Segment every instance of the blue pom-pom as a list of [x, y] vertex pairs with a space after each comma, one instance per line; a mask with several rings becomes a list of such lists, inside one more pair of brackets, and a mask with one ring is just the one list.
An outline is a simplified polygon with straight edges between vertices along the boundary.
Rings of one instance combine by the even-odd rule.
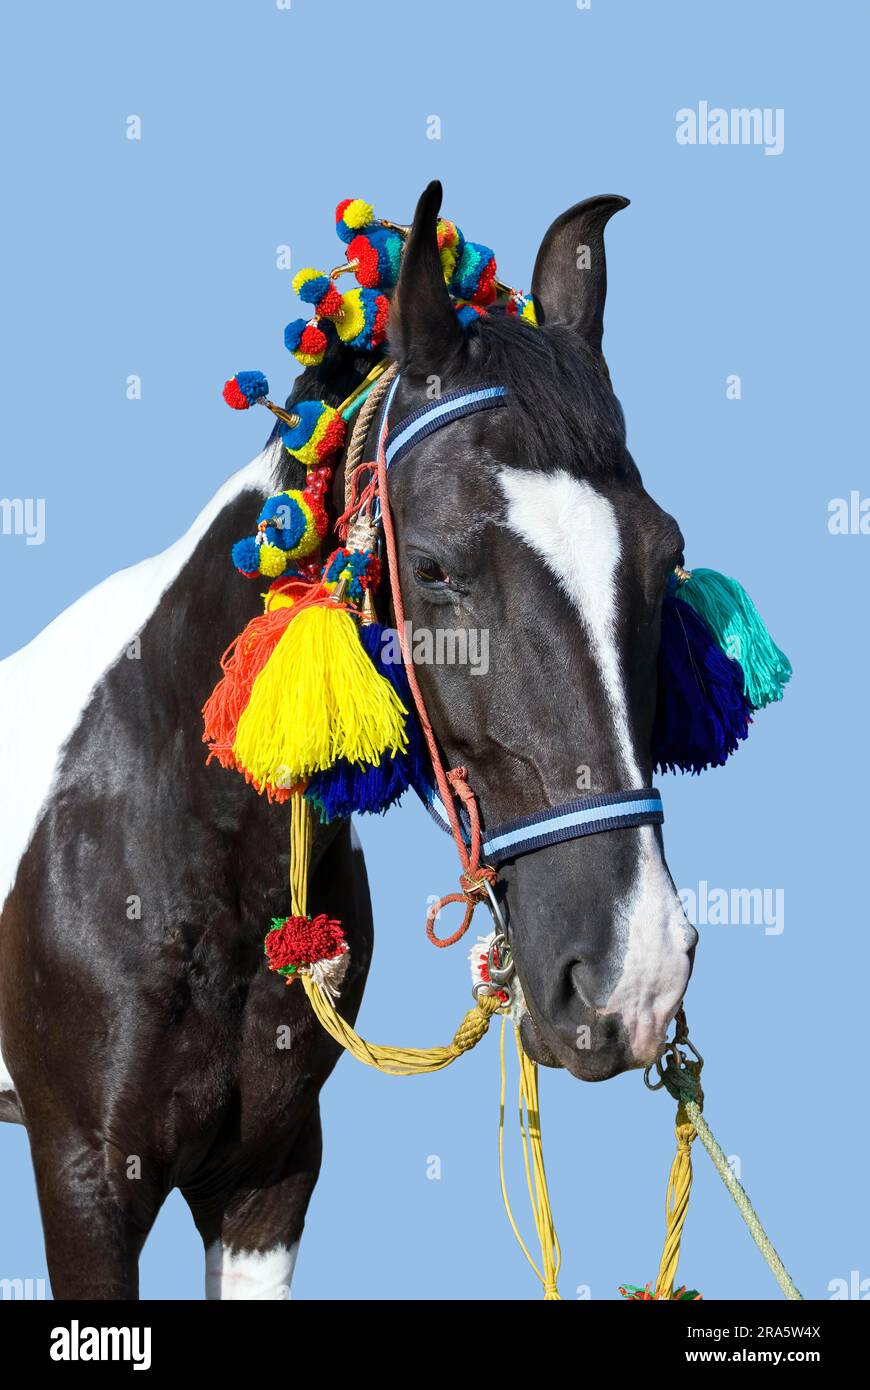
[[259, 570], [258, 547], [252, 537], [246, 537], [234, 543], [231, 554], [233, 563], [238, 570], [247, 575], [257, 575]]
[[295, 401], [290, 408], [293, 412], [299, 416], [299, 423], [292, 428], [286, 424], [282, 427], [281, 436], [285, 446], [289, 450], [300, 449], [308, 442], [324, 410], [324, 403], [320, 401]]
[[284, 336], [284, 344], [288, 351], [292, 353], [298, 348], [302, 335], [308, 324], [307, 320], [300, 318], [289, 322], [285, 327]]
[[244, 371], [236, 373], [235, 378], [238, 388], [251, 404], [269, 394], [269, 384], [265, 375], [258, 371]]
[[265, 529], [266, 542], [285, 550], [292, 550], [301, 538], [307, 523], [307, 518], [297, 499], [286, 492], [273, 495], [267, 499], [258, 518], [259, 522], [273, 522]]
[[723, 654], [708, 626], [686, 602], [669, 590], [663, 600], [658, 668], [657, 702], [652, 738], [653, 764], [662, 771], [678, 769], [699, 773], [708, 767], [723, 765], [747, 735], [751, 717], [751, 705], [744, 693], [744, 674], [740, 664]]

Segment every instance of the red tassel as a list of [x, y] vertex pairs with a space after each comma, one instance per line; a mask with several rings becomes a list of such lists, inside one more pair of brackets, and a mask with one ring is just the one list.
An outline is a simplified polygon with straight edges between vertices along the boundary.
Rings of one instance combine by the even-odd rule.
[[267, 662], [284, 632], [294, 612], [294, 606], [282, 606], [254, 617], [228, 647], [221, 659], [223, 675], [203, 708], [204, 727], [203, 740], [209, 747], [207, 763], [216, 757], [223, 768], [237, 768], [233, 750], [238, 722], [248, 703], [254, 681]]

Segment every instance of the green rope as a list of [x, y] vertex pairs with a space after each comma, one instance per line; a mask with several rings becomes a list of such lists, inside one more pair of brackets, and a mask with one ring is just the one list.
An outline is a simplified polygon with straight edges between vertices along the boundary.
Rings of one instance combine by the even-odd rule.
[[787, 1272], [778, 1254], [764, 1230], [747, 1194], [729, 1166], [727, 1158], [711, 1131], [696, 1100], [684, 1096], [683, 1101], [687, 1117], [695, 1129], [702, 1143], [709, 1154], [718, 1173], [734, 1201], [752, 1237], [780, 1287], [786, 1299], [803, 1301], [803, 1297]]

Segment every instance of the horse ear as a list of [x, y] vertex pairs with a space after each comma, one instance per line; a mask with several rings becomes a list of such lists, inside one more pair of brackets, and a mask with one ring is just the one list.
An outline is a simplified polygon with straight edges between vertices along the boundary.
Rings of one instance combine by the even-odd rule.
[[451, 361], [463, 351], [465, 340], [445, 283], [437, 242], [437, 220], [442, 198], [442, 187], [440, 181], [432, 181], [420, 198], [404, 250], [399, 280], [391, 302], [389, 325], [390, 352], [406, 375], [421, 377], [442, 374]]
[[532, 290], [540, 305], [543, 321], [567, 324], [579, 333], [594, 352], [600, 353], [603, 331], [603, 317], [606, 294], [606, 263], [604, 245], [604, 227], [612, 215], [629, 204], [629, 199], [616, 195], [599, 195], [576, 204], [554, 221], [541, 243], [532, 278]]

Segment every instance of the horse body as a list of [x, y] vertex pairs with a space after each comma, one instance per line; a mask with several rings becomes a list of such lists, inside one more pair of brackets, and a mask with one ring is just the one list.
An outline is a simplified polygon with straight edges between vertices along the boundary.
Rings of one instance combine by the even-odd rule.
[[[235, 776], [205, 764], [199, 711], [215, 679], [217, 657], [260, 607], [260, 584], [226, 581], [227, 555], [270, 491], [298, 483], [280, 445], [272, 444], [218, 493], [186, 537], [162, 556], [115, 576], [67, 611], [30, 646], [0, 665], [0, 716], [9, 735], [0, 841], [0, 1118], [23, 1121], [29, 1133], [55, 1297], [136, 1297], [138, 1254], [164, 1197], [175, 1185], [185, 1194], [206, 1249], [207, 1291], [212, 1298], [285, 1296], [321, 1152], [318, 1094], [339, 1053], [304, 998], [265, 969], [262, 942], [271, 918], [287, 913], [289, 819]], [[541, 246], [532, 284], [545, 326], [539, 329], [493, 314], [463, 334], [445, 286], [434, 233], [441, 186], [431, 184], [417, 208], [390, 314], [390, 353], [402, 365], [394, 419], [420, 407], [435, 380], [446, 390], [498, 381], [509, 391], [509, 408], [449, 424], [411, 449], [389, 486], [406, 611], [415, 628], [489, 631], [490, 676], [476, 681], [458, 666], [420, 666], [418, 676], [447, 765], [466, 765], [486, 823], [493, 824], [566, 802], [584, 766], [589, 791], [649, 787], [661, 599], [667, 574], [683, 554], [679, 529], [644, 491], [600, 349], [605, 285], [603, 227], [623, 199], [590, 199], [556, 221]], [[593, 1081], [651, 1061], [688, 983], [695, 940], [664, 863], [660, 832], [646, 825], [548, 847], [504, 864], [500, 878], [525, 1009], [521, 1034], [528, 1055]], [[341, 918], [351, 952], [339, 1008], [354, 1020], [372, 953], [372, 919], [364, 866], [347, 820], [316, 832], [310, 886], [312, 909]], [[366, 374], [374, 359], [340, 346], [298, 380], [294, 397], [340, 401]], [[592, 270], [577, 273], [577, 245], [592, 249]], [[333, 503], [341, 510], [343, 477], [339, 466]]]
[[[223, 556], [274, 485], [280, 451], [271, 446], [222, 488], [184, 538], [162, 555], [115, 576], [68, 609], [29, 646], [0, 665], [3, 726], [16, 732], [4, 770], [4, 867], [8, 884], [0, 922], [0, 1040], [3, 1048], [0, 1117], [25, 1122], [31, 1142], [54, 1296], [135, 1297], [137, 1255], [165, 1195], [175, 1185], [184, 1193], [206, 1246], [207, 1292], [212, 1297], [276, 1297], [287, 1291], [304, 1214], [320, 1165], [319, 1089], [339, 1055], [297, 991], [282, 990], [263, 968], [262, 939], [271, 917], [284, 914], [289, 848], [286, 815], [275, 814], [240, 781], [204, 764], [199, 709], [214, 679], [215, 656], [258, 608], [259, 595], [243, 585], [229, 597], [214, 556]], [[353, 973], [342, 998], [352, 1014], [358, 1006], [371, 948], [370, 908], [361, 857], [346, 823], [316, 837], [312, 889], [326, 910], [343, 919], [352, 945]]]

